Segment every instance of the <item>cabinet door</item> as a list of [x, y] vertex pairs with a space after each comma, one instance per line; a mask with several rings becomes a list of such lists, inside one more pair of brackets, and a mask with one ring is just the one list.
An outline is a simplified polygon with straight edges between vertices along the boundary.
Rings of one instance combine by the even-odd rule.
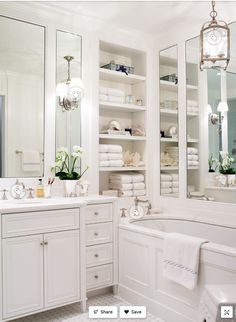
[[79, 231], [77, 230], [63, 232], [44, 234], [44, 251], [45, 273], [45, 307], [51, 307], [65, 303], [79, 300], [80, 298], [79, 280], [80, 276], [79, 261]]
[[3, 317], [6, 318], [15, 316], [29, 312], [36, 311], [43, 308], [43, 235], [35, 235], [33, 236], [20, 237], [5, 239], [3, 241]]

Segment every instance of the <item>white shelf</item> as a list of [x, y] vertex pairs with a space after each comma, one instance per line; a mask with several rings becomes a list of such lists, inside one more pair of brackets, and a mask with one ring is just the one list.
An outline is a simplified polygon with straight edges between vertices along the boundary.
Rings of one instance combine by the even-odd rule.
[[194, 85], [187, 84], [186, 86], [187, 90], [198, 90], [198, 87]]
[[100, 167], [99, 170], [100, 172], [104, 172], [119, 171], [145, 171], [146, 169], [146, 167], [145, 166], [139, 167]]
[[192, 112], [187, 112], [187, 116], [190, 117], [197, 117], [200, 115], [198, 113]]
[[179, 167], [177, 166], [161, 166], [161, 171], [178, 171], [179, 169]]
[[198, 143], [200, 141], [197, 139], [188, 139], [187, 143]]
[[170, 193], [168, 194], [161, 194], [161, 197], [174, 197], [176, 198], [180, 195], [177, 193]]
[[125, 73], [117, 71], [107, 70], [109, 69], [100, 68], [99, 71], [100, 80], [110, 81], [113, 82], [118, 82], [133, 85], [138, 83], [143, 82], [147, 79], [143, 76], [132, 74], [130, 74], [126, 75]]
[[178, 110], [171, 109], [165, 108], [161, 108], [160, 111], [161, 114], [166, 115], [177, 116], [178, 114]]
[[161, 142], [173, 142], [178, 143], [178, 139], [176, 138], [167, 138], [163, 137], [165, 138], [162, 137], [161, 140]]
[[100, 100], [99, 104], [101, 109], [111, 110], [116, 111], [133, 112], [139, 112], [146, 111], [146, 106], [140, 106], [132, 104], [125, 104], [109, 102], [101, 102]]
[[[166, 81], [164, 80], [160, 80], [160, 86], [162, 90], [171, 91], [177, 92], [178, 88], [178, 84], [176, 84], [173, 82]], [[191, 85], [187, 84], [186, 86], [187, 90], [198, 90], [198, 87], [194, 85]]]
[[197, 166], [190, 166], [189, 165], [188, 170], [199, 170], [199, 167]]
[[117, 135], [101, 134], [99, 136], [100, 139], [109, 139], [118, 140], [135, 141], [145, 141], [146, 139], [146, 137], [144, 136], [133, 136]]

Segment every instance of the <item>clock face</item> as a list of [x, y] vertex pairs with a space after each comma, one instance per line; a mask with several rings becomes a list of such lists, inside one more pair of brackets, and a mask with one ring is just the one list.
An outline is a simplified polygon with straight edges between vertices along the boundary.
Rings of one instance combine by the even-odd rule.
[[213, 29], [209, 31], [206, 34], [206, 41], [211, 45], [215, 46], [219, 44], [222, 40], [225, 35], [225, 32], [223, 30], [217, 29]]

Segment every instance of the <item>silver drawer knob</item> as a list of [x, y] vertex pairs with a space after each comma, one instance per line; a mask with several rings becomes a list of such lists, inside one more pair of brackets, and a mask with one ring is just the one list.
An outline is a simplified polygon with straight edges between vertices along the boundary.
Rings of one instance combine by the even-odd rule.
[[100, 256], [97, 254], [95, 254], [94, 257], [98, 258]]
[[99, 213], [98, 212], [94, 212], [94, 214], [96, 217]]
[[98, 236], [98, 233], [96, 232], [93, 234], [96, 236]]
[[95, 275], [94, 278], [97, 279], [100, 277], [97, 275]]

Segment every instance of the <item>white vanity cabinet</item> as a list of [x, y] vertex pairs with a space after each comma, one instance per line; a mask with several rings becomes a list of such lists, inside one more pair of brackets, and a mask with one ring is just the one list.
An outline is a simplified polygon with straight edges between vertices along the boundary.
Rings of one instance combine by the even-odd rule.
[[116, 213], [114, 203], [98, 203], [96, 204], [91, 204], [86, 207], [86, 269], [87, 291], [95, 290], [109, 286], [116, 286], [118, 282], [117, 279], [117, 236]]
[[2, 316], [3, 320], [44, 310], [54, 307], [80, 301], [86, 295], [81, 295], [81, 285], [82, 281], [80, 260], [81, 248], [85, 242], [80, 239], [80, 208], [71, 208], [65, 209], [38, 211], [15, 213], [2, 214], [2, 261], [3, 279], [2, 283], [3, 289], [3, 312]]

